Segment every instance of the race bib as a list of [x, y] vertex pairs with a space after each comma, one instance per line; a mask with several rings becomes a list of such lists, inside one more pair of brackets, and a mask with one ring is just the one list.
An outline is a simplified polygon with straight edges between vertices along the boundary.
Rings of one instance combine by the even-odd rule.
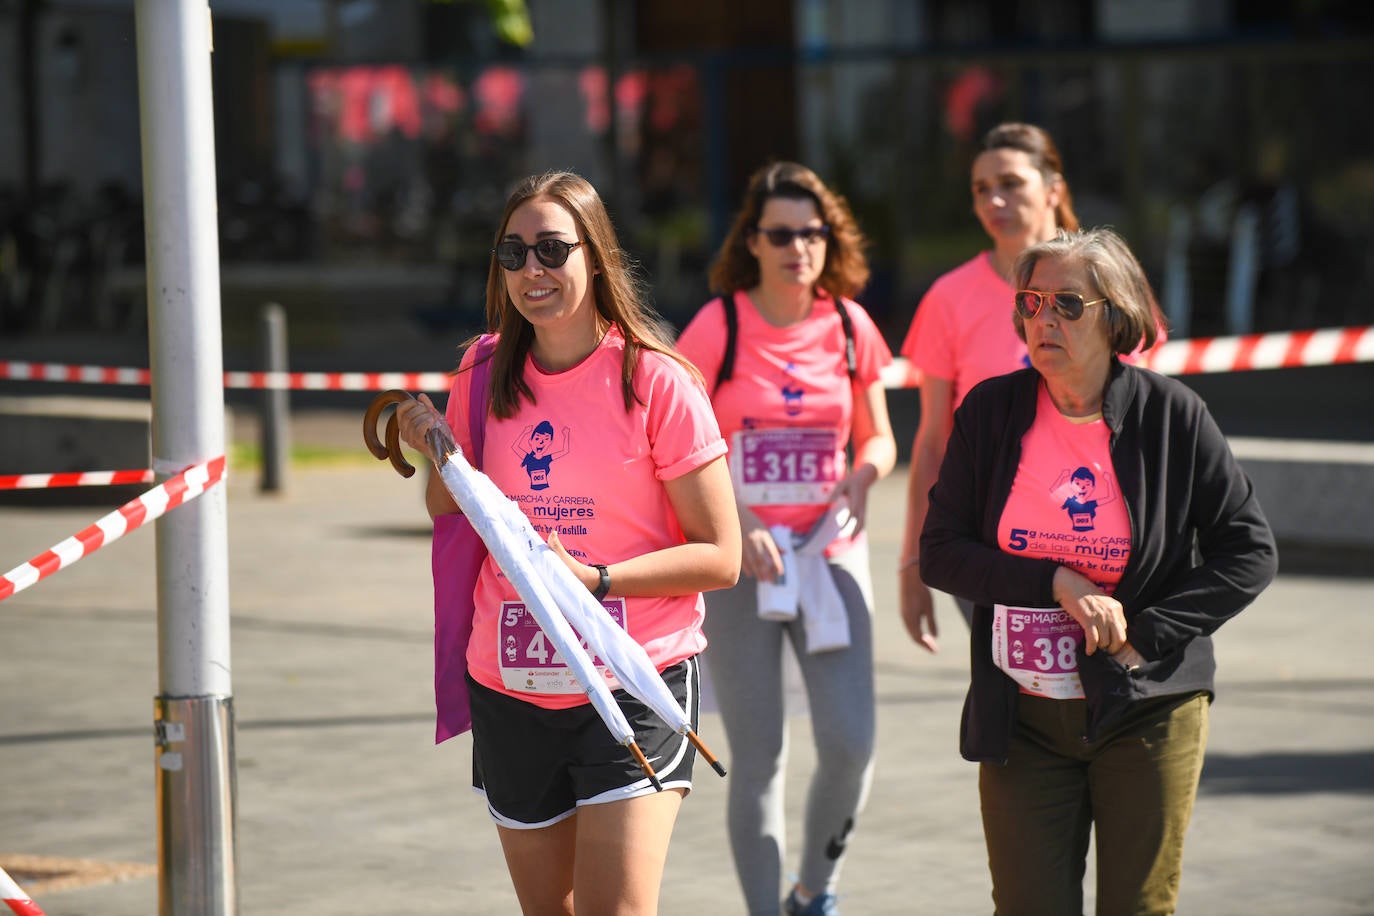
[[827, 502], [841, 471], [837, 457], [839, 450], [838, 433], [833, 430], [801, 428], [783, 429], [742, 429], [734, 434], [730, 457], [731, 472], [737, 495], [747, 505], [815, 505]]
[[996, 604], [994, 608], [992, 651], [995, 664], [1029, 693], [1055, 699], [1078, 699], [1084, 697], [1077, 666], [1078, 647], [1086, 639], [1082, 627], [1062, 608], [1024, 608]]
[[[584, 694], [588, 691], [579, 683], [563, 658], [524, 602], [503, 602], [498, 630], [499, 663], [503, 686], [508, 690], [544, 694]], [[626, 624], [626, 614], [624, 598], [603, 598], [601, 604], [617, 625], [624, 629]], [[593, 655], [592, 659], [598, 674], [612, 690], [619, 688], [619, 682], [599, 658]], [[592, 651], [586, 640], [581, 639], [582, 648], [591, 656]]]

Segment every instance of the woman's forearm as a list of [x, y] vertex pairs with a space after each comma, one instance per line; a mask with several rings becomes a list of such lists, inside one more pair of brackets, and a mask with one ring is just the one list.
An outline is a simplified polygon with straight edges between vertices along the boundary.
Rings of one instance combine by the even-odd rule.
[[[708, 543], [685, 543], [607, 565], [610, 582], [609, 595], [631, 597], [670, 597], [730, 587], [739, 579], [739, 556], [728, 556], [719, 545]], [[586, 567], [590, 576], [579, 574], [579, 578], [594, 591], [600, 576], [594, 568]]]

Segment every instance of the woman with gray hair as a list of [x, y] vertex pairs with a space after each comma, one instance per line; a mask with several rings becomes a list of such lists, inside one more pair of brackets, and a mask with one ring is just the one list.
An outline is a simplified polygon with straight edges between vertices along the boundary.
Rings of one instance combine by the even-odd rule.
[[1031, 367], [975, 386], [958, 410], [920, 539], [923, 576], [929, 585], [972, 600], [971, 679], [961, 727], [961, 754], [980, 765], [979, 790], [997, 914], [1082, 912], [1082, 883], [1091, 830], [1097, 830], [1097, 913], [1173, 913], [1178, 897], [1183, 845], [1202, 766], [1215, 667], [1211, 634], [1256, 598], [1276, 572], [1275, 542], [1250, 485], [1202, 400], [1179, 382], [1123, 363], [1121, 357], [1156, 340], [1156, 306], [1145, 273], [1123, 240], [1108, 229], [1066, 233], [1026, 249], [1015, 263], [1015, 328], [1027, 344]]

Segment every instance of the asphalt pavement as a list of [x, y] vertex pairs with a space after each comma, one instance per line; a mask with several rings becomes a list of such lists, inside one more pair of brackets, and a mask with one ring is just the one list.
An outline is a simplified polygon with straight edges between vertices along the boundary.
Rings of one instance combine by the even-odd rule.
[[[236, 711], [237, 880], [242, 914], [501, 914], [518, 912], [492, 825], [469, 785], [470, 737], [433, 746], [429, 553], [420, 479], [402, 480], [386, 464], [364, 461], [292, 467], [285, 494], [260, 494], [256, 470], [232, 472], [228, 482], [234, 704]], [[1374, 640], [1374, 565], [1346, 564], [1346, 575], [1309, 575], [1285, 560], [1276, 584], [1218, 635], [1219, 674], [1206, 767], [1186, 848], [1180, 914], [1374, 914], [1374, 678], [1367, 660]], [[0, 604], [0, 861], [51, 916], [147, 916], [158, 911], [152, 699], [157, 692], [157, 606], [153, 527], [148, 525]], [[967, 669], [967, 632], [951, 600], [940, 597], [941, 652], [928, 656], [906, 638], [895, 609], [904, 467], [873, 492], [869, 521], [877, 597], [878, 759], [872, 794], [856, 830], [839, 889], [845, 914], [972, 914], [992, 911], [976, 794], [977, 767], [958, 758], [956, 740]], [[674, 834], [660, 905], [664, 914], [741, 912], [724, 829], [725, 783], [701, 765]], [[89, 524], [111, 508], [94, 500], [85, 505], [0, 506], [0, 568], [8, 570]], [[361, 449], [357, 414], [326, 412], [294, 418], [293, 441]], [[788, 780], [789, 838], [795, 844], [812, 753], [806, 719], [795, 717]], [[66, 883], [33, 863], [73, 861], [105, 867], [84, 885], [74, 864]], [[704, 715], [701, 736], [729, 764], [729, 751], [717, 715]]]

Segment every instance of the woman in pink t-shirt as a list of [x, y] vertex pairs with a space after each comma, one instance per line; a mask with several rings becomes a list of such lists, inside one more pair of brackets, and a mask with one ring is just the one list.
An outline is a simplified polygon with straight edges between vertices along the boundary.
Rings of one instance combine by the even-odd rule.
[[[558, 171], [524, 179], [510, 196], [495, 241], [487, 288], [487, 317], [495, 337], [481, 467], [615, 619], [645, 650], [675, 695], [696, 719], [696, 654], [704, 647], [702, 591], [733, 585], [739, 576], [740, 540], [723, 443], [697, 372], [659, 335], [597, 192], [578, 175]], [[489, 557], [478, 578], [467, 660], [472, 715], [474, 788], [486, 796], [522, 910], [536, 912], [654, 912], [673, 824], [691, 781], [692, 751], [687, 741], [622, 690], [615, 694], [646, 754], [653, 758], [665, 791], [655, 791], [625, 747], [619, 745], [526, 614], [510, 584]], [[449, 406], [449, 425], [466, 454], [472, 453], [467, 414], [475, 352], [465, 352]], [[397, 408], [403, 439], [432, 460], [424, 432], [442, 421], [428, 397]], [[439, 475], [432, 476], [425, 500], [432, 516], [458, 511]]]
[[[1053, 238], [1060, 229], [1079, 229], [1057, 147], [1047, 132], [1031, 124], [1004, 123], [988, 131], [970, 172], [974, 211], [994, 247], [937, 279], [919, 305], [901, 351], [920, 375], [920, 418], [912, 449], [904, 543], [899, 565], [901, 613], [910, 636], [927, 650], [936, 652], [938, 631], [930, 589], [921, 581], [918, 541], [927, 511], [928, 493], [936, 478], [950, 432], [954, 410], [978, 381], [1029, 366], [1026, 347], [1013, 328], [1011, 270], [1018, 255], [1032, 245]], [[972, 605], [957, 601], [966, 620], [970, 619]]]
[[[874, 721], [871, 578], [862, 527], [869, 487], [894, 467], [895, 450], [880, 372], [892, 360], [885, 342], [864, 309], [850, 299], [869, 277], [862, 237], [845, 202], [802, 165], [783, 162], [757, 171], [711, 273], [711, 286], [723, 295], [703, 308], [679, 337], [678, 347], [714, 385], [711, 403], [730, 446], [730, 465], [743, 532], [743, 576], [738, 586], [709, 595], [706, 629], [712, 645], [704, 655], [731, 746], [728, 825], [737, 872], [749, 912], [777, 912], [784, 855], [783, 786], [786, 749], [782, 662], [785, 642], [795, 654], [808, 692], [818, 763], [810, 792], [798, 880], [784, 903], [785, 914], [835, 914], [835, 881], [847, 841], [866, 794], [872, 767]], [[858, 524], [854, 531], [840, 531], [843, 506]], [[846, 469], [846, 446], [853, 443], [854, 467]]]

